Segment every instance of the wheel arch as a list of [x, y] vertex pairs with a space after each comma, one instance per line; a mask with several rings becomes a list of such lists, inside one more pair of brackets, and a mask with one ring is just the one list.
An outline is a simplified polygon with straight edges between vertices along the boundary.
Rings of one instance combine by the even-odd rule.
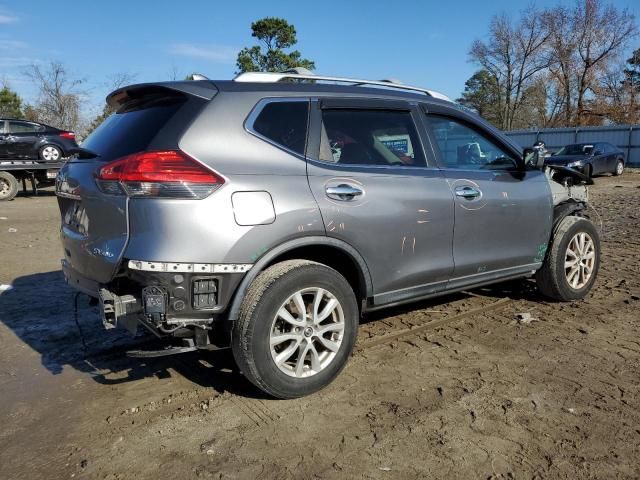
[[272, 249], [261, 257], [248, 272], [238, 286], [234, 294], [229, 310], [227, 319], [233, 321], [238, 319], [241, 305], [248, 287], [260, 273], [271, 266], [284, 260], [301, 259], [319, 262], [333, 268], [344, 276], [352, 287], [359, 303], [373, 295], [373, 287], [368, 266], [360, 254], [350, 245], [343, 241], [329, 237], [317, 236], [309, 236], [288, 241]]
[[572, 215], [586, 217], [588, 216], [584, 213], [587, 208], [586, 203], [573, 200], [568, 200], [566, 201], [554, 206], [554, 211], [553, 226], [552, 231], [555, 232], [555, 231], [562, 220], [568, 216]]

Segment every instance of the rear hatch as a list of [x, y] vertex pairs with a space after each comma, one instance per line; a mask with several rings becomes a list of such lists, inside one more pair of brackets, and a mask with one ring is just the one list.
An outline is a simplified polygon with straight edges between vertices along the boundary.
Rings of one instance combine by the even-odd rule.
[[204, 105], [217, 91], [211, 82], [178, 82], [169, 84], [141, 85], [125, 88], [112, 93], [108, 98], [109, 104], [117, 111], [107, 118], [83, 143], [81, 157], [67, 162], [58, 174], [56, 189], [61, 216], [61, 236], [66, 266], [82, 276], [99, 283], [109, 282], [117, 272], [128, 237], [128, 196], [115, 185], [99, 185], [96, 176], [103, 167], [111, 162], [142, 152], [175, 150], [184, 131], [201, 110]]

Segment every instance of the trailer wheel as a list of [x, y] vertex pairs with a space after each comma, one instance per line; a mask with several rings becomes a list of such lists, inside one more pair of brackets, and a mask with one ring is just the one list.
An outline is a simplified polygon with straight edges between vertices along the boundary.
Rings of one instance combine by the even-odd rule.
[[7, 201], [13, 199], [16, 195], [18, 191], [18, 182], [16, 178], [11, 174], [7, 172], [0, 171], [0, 201]]

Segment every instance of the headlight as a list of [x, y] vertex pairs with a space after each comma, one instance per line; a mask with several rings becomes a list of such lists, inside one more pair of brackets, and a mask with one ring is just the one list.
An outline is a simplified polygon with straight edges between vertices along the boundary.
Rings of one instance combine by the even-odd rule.
[[577, 167], [582, 166], [582, 161], [580, 160], [578, 161], [571, 162], [567, 164], [567, 167]]

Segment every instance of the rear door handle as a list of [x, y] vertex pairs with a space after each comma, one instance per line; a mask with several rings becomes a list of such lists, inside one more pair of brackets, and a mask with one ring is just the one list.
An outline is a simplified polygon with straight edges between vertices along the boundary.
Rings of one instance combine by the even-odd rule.
[[363, 194], [363, 190], [354, 186], [346, 184], [341, 184], [337, 186], [332, 186], [326, 187], [326, 192], [327, 196], [333, 199], [344, 201], [352, 200], [354, 198]]
[[455, 188], [455, 196], [460, 197], [470, 200], [477, 198], [481, 196], [481, 191], [473, 187], [469, 186], [460, 186]]

